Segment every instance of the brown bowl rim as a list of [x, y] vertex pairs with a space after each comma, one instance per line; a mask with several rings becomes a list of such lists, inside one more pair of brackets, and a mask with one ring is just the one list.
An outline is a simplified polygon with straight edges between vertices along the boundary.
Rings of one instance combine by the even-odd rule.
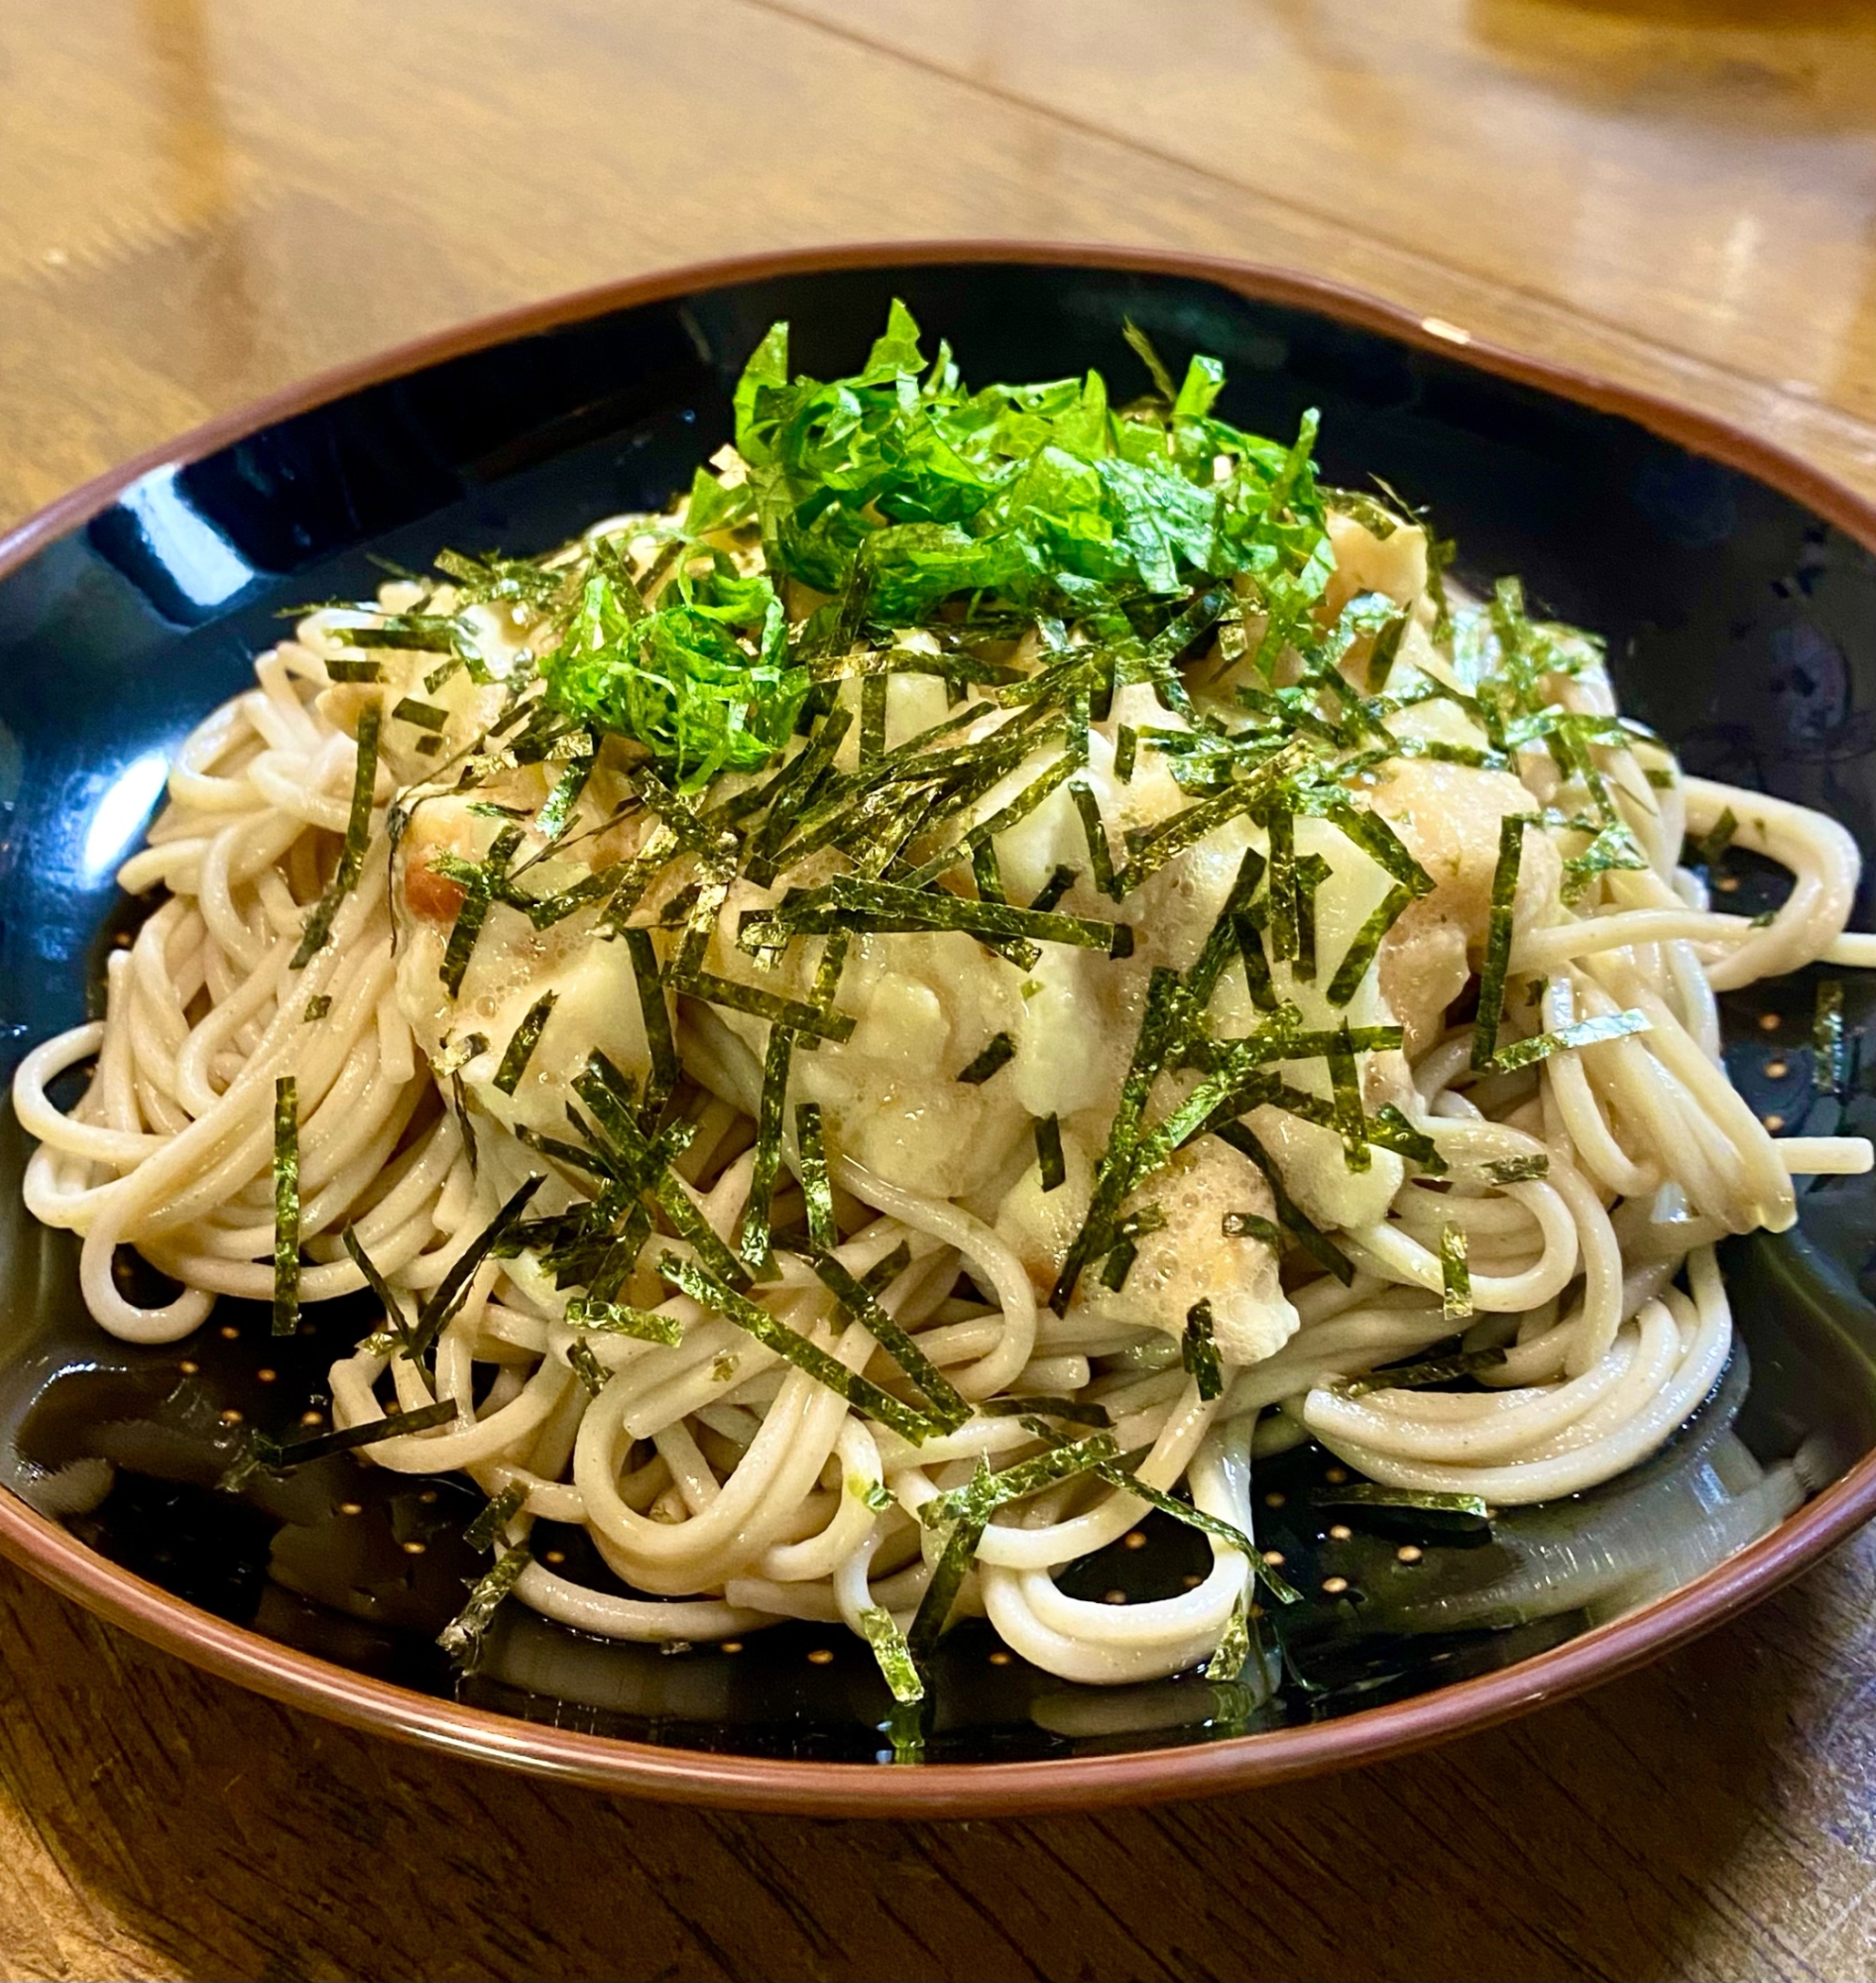
[[[564, 1730], [416, 1693], [346, 1670], [205, 1613], [109, 1562], [11, 1494], [0, 1489], [0, 1554], [112, 1624], [214, 1675], [342, 1724], [460, 1757], [611, 1792], [724, 1807], [836, 1816], [997, 1816], [1219, 1795], [1390, 1758], [1498, 1723], [1631, 1671], [1770, 1594], [1876, 1514], [1876, 1451], [1775, 1530], [1675, 1592], [1546, 1653], [1436, 1691], [1330, 1721], [1188, 1746], [1049, 1761], [906, 1766], [735, 1757]], [[633, 306], [750, 281], [872, 267], [1013, 263], [1176, 276], [1212, 283], [1253, 299], [1301, 306], [1633, 421], [1667, 439], [1753, 476], [1807, 506], [1876, 552], [1876, 505], [1818, 468], [1718, 418], [1586, 373], [1482, 341], [1438, 318], [1301, 273], [1185, 252], [1057, 243], [938, 241], [815, 247], [717, 260], [599, 286], [482, 317], [330, 370], [223, 413], [60, 497], [0, 537], [0, 578], [110, 505], [128, 485], [155, 468], [196, 460], [254, 431], [359, 390], [493, 345]]]

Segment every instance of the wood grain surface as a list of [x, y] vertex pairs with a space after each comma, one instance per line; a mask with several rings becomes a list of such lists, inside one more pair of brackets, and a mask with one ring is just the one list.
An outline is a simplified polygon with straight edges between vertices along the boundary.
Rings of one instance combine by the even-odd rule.
[[[16, 0], [0, 10], [0, 525], [186, 425], [312, 371], [475, 313], [681, 261], [813, 241], [969, 236], [1143, 243], [1283, 263], [1373, 291], [1468, 331], [1717, 411], [1876, 492], [1876, 11], [1863, 0]], [[520, 1781], [347, 1734], [194, 1675], [0, 1567], [0, 1975], [7, 1977], [1868, 1977], [1876, 1974], [1876, 1548], [1865, 1538], [1755, 1614], [1647, 1673], [1505, 1729], [1367, 1774], [1214, 1804], [997, 1826], [813, 1822], [653, 1808]]]

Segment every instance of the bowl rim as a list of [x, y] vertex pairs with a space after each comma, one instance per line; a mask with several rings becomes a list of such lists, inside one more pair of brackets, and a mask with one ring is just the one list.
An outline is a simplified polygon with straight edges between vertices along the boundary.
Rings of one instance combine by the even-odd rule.
[[[1631, 1671], [1770, 1594], [1876, 1515], [1876, 1451], [1767, 1535], [1673, 1593], [1551, 1650], [1488, 1674], [1330, 1721], [1177, 1747], [1031, 1762], [916, 1765], [787, 1760], [681, 1749], [566, 1729], [458, 1704], [360, 1675], [222, 1620], [121, 1569], [6, 1490], [0, 1490], [0, 1555], [113, 1625], [215, 1676], [347, 1726], [463, 1758], [614, 1793], [724, 1807], [829, 1816], [998, 1817], [1219, 1795], [1390, 1758], [1498, 1723]], [[1876, 504], [1817, 467], [1717, 417], [1583, 371], [1475, 338], [1461, 326], [1303, 273], [1202, 254], [1094, 244], [944, 240], [810, 247], [714, 260], [596, 286], [480, 317], [344, 364], [228, 410], [66, 493], [0, 536], [0, 579], [106, 508], [152, 469], [188, 464], [260, 429], [362, 390], [487, 348], [627, 308], [753, 281], [871, 268], [997, 263], [1170, 276], [1211, 283], [1250, 299], [1302, 307], [1620, 417], [1780, 490], [1876, 552]]]

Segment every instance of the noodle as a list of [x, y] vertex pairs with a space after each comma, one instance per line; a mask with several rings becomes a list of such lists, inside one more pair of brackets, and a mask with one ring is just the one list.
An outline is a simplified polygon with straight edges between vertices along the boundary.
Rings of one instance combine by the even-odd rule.
[[[526, 1563], [512, 1594], [578, 1630], [644, 1642], [726, 1638], [785, 1617], [909, 1630], [951, 1534], [920, 1513], [1106, 1422], [1111, 1459], [988, 1510], [963, 1596], [1018, 1655], [1073, 1682], [1139, 1681], [1206, 1660], [1248, 1601], [1256, 1459], [1307, 1435], [1375, 1483], [1513, 1506], [1580, 1492], [1654, 1452], [1713, 1389], [1732, 1343], [1714, 1240], [1795, 1221], [1794, 1177], [1867, 1169], [1868, 1145], [1836, 1136], [1772, 1139], [1724, 1075], [1714, 993], [1823, 958], [1867, 964], [1876, 940], [1845, 935], [1859, 862], [1845, 830], [1804, 807], [1683, 776], [1659, 743], [1619, 730], [1601, 660], [1583, 637], [1463, 603], [1437, 640], [1419, 528], [1369, 526], [1330, 506], [1326, 536], [1347, 586], [1293, 628], [1264, 691], [1246, 671], [1258, 621], [1188, 669], [1194, 689], [1318, 731], [1357, 694], [1387, 613], [1404, 625], [1362, 808], [1266, 796], [1152, 852], [1209, 786], [1178, 754], [1242, 741], [1137, 673], [1045, 726], [997, 694], [1084, 651], [1011, 636], [971, 675], [964, 646], [887, 647], [899, 672], [829, 674], [826, 707], [682, 798], [645, 776], [646, 750], [571, 726], [528, 756], [547, 599], [565, 570], [626, 572], [660, 614], [700, 542], [725, 586], [762, 570], [748, 525], [686, 539], [682, 513], [610, 520], [552, 559], [386, 588], [375, 606], [313, 612], [180, 747], [163, 812], [121, 881], [162, 898], [106, 972], [105, 1016], [33, 1048], [14, 1079], [33, 1215], [80, 1234], [83, 1297], [100, 1326], [129, 1342], [178, 1341], [224, 1297], [272, 1298], [275, 1081], [296, 1082], [301, 1300], [358, 1293], [367, 1257], [397, 1306], [330, 1373], [334, 1427], [375, 1429], [440, 1402], [448, 1423], [375, 1438], [360, 1458], [397, 1472], [462, 1471], [513, 1506], [504, 1552], [543, 1521], [583, 1528], [627, 1596]], [[815, 784], [920, 749], [988, 754], [952, 860], [936, 827], [836, 847], [881, 929], [803, 921], [805, 958], [739, 963], [738, 933], [825, 883], [838, 811]], [[1210, 1572], [1177, 1597], [1119, 1607], [1069, 1597], [1057, 1573], [1137, 1527], [1150, 1505], [1137, 1483], [1212, 1518]], [[1713, 912], [1680, 849], [1721, 820], [1794, 878], [1768, 922]], [[1126, 1103], [1168, 978], [1223, 1000], [1185, 1065], [1149, 1066]], [[1462, 1390], [1350, 1385], [1458, 1337], [1504, 1354]], [[1522, 652], [1527, 737], [1509, 742], [1466, 689]], [[1278, 1007], [1304, 1015], [1279, 1071], [1217, 1072]], [[1114, 886], [1041, 881], [1113, 825]], [[759, 871], [789, 831], [822, 863], [791, 896]], [[1216, 1310], [1221, 1384], [1202, 1382], [1182, 1288]], [[1295, 659], [1365, 601], [1378, 602], [1323, 677]], [[114, 1272], [128, 1247], [180, 1285], [143, 1305]], [[537, 1177], [520, 1246], [490, 1241], [498, 1209]], [[1136, 871], [1138, 960], [1106, 936]], [[1038, 786], [1036, 750], [1065, 734], [1082, 755]], [[1046, 1117], [1067, 1183], [1043, 1179], [1029, 1131]], [[936, 910], [909, 916], [881, 879], [911, 873]], [[1099, 1195], [1156, 1134], [1166, 1145], [1109, 1203]], [[953, 714], [945, 669], [993, 685]], [[90, 1085], [69, 1109], [49, 1091], [89, 1062]], [[1483, 809], [1484, 869], [1466, 850], [1466, 808]], [[826, 1185], [797, 1105], [821, 1109]], [[1447, 1017], [1475, 975], [1481, 1017]], [[1524, 816], [1522, 866], [1494, 851]]]

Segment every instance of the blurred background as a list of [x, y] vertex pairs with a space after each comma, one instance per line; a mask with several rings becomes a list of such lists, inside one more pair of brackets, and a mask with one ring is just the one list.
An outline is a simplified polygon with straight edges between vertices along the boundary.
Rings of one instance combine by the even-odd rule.
[[1876, 322], [1869, 230], [1876, 205], [1876, 9], [1865, 0], [66, 0], [14, 3], [0, 15], [0, 523], [207, 414], [312, 371], [483, 311], [663, 266], [779, 246], [838, 240], [985, 237], [1145, 243], [1288, 264], [1387, 295], [1472, 332], [1728, 411], [1864, 481], [1876, 476]]

